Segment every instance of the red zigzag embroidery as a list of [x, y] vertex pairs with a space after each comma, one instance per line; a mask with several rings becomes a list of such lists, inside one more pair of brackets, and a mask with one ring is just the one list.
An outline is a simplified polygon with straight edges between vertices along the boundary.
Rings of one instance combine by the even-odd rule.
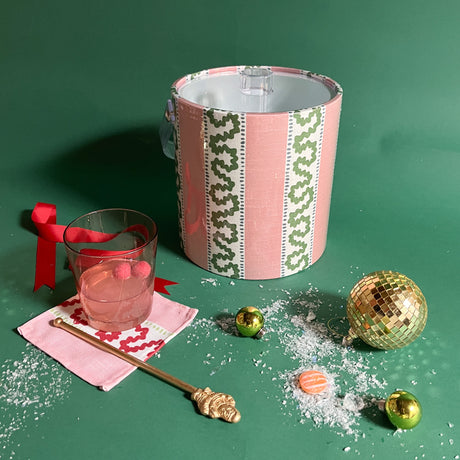
[[79, 298], [75, 298], [75, 299], [68, 301], [70, 300], [67, 300], [60, 304], [60, 306], [65, 307], [71, 306], [75, 305], [75, 304], [80, 302]]
[[[145, 349], [150, 347], [155, 346], [155, 350], [152, 353], [152, 355], [160, 348], [164, 345], [164, 341], [163, 339], [155, 340], [149, 342], [145, 342], [142, 344], [138, 346], [132, 347], [128, 346], [128, 343], [132, 341], [132, 337], [127, 339], [122, 341], [121, 340], [119, 349], [126, 352], [134, 352], [141, 351]], [[150, 354], [149, 357], [151, 356]]]

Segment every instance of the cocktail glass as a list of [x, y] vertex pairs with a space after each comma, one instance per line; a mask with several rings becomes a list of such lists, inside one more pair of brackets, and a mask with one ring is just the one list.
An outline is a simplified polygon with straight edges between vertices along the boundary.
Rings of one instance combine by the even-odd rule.
[[75, 280], [81, 303], [89, 325], [96, 329], [106, 331], [120, 331], [134, 328], [145, 320], [151, 313], [154, 288], [157, 241], [157, 227], [154, 221], [145, 214], [130, 209], [115, 208], [95, 211], [84, 215], [76, 219], [67, 226], [64, 232], [64, 242], [68, 258]]

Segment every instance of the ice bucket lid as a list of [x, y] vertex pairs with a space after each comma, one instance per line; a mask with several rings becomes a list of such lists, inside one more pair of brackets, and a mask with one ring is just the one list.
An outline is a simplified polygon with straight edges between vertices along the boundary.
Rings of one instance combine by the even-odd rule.
[[174, 83], [171, 89], [174, 97], [183, 99], [195, 105], [232, 112], [254, 112], [263, 113], [286, 112], [305, 109], [325, 104], [339, 96], [342, 92], [340, 85], [325, 76], [302, 70], [282, 67], [262, 66], [234, 66], [207, 70], [185, 76]]

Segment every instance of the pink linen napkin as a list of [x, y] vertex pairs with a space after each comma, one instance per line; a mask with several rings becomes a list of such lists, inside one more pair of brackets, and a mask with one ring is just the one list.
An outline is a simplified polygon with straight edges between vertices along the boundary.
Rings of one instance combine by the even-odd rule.
[[183, 305], [168, 299], [155, 292], [152, 311], [147, 320], [135, 328], [120, 332], [108, 332], [98, 331], [87, 325], [83, 311], [77, 295], [34, 318], [18, 328], [18, 332], [30, 342], [58, 361], [72, 372], [87, 382], [100, 388], [105, 391], [110, 390], [137, 368], [116, 357], [93, 346], [65, 331], [55, 327], [51, 323], [56, 317], [60, 317], [65, 321], [86, 332], [142, 360], [146, 361], [157, 352], [169, 341], [191, 323], [198, 310]]

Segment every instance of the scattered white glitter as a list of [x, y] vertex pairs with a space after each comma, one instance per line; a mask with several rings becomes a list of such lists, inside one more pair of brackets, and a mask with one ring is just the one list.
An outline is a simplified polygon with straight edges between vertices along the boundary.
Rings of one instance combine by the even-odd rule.
[[[38, 349], [27, 343], [26, 348], [22, 355], [21, 360], [7, 360], [1, 365], [0, 402], [0, 444], [3, 448], [0, 452], [0, 459], [4, 453], [11, 459], [16, 455], [14, 449], [15, 433], [22, 431], [28, 427], [30, 423], [35, 424], [42, 417], [59, 401], [68, 397], [71, 380], [71, 374], [61, 366]], [[21, 445], [16, 444], [16, 448]]]
[[[375, 389], [383, 389], [386, 385], [385, 380], [379, 380], [372, 370], [366, 357], [342, 346], [340, 341], [324, 322], [316, 321], [317, 313], [322, 304], [316, 289], [312, 288], [300, 299], [291, 298], [286, 300], [278, 300], [261, 310], [264, 315], [267, 327], [271, 333], [275, 333], [288, 356], [297, 364], [294, 368], [279, 372], [278, 379], [283, 385], [282, 389], [287, 401], [291, 401], [301, 416], [300, 423], [310, 420], [317, 425], [327, 425], [338, 428], [348, 434], [358, 435], [356, 427], [359, 423], [360, 411], [371, 405], [375, 405], [375, 401], [367, 396]], [[329, 383], [327, 392], [320, 395], [310, 395], [303, 392], [298, 385], [298, 376], [306, 369], [319, 369], [326, 377]], [[294, 306], [297, 310], [297, 314], [291, 314]], [[289, 305], [290, 313], [285, 313]], [[291, 408], [288, 414], [292, 415]]]
[[309, 322], [314, 321], [316, 319], [316, 315], [311, 309], [308, 313], [307, 318], [306, 316], [306, 321]]
[[235, 323], [235, 319], [234, 316], [224, 312], [224, 313], [219, 316], [216, 320], [216, 324], [224, 331], [230, 334], [234, 335], [238, 335], [238, 330]]
[[213, 278], [202, 278], [201, 280], [201, 284], [204, 285], [205, 285], [209, 284], [213, 286], [217, 286], [218, 284], [217, 279]]

